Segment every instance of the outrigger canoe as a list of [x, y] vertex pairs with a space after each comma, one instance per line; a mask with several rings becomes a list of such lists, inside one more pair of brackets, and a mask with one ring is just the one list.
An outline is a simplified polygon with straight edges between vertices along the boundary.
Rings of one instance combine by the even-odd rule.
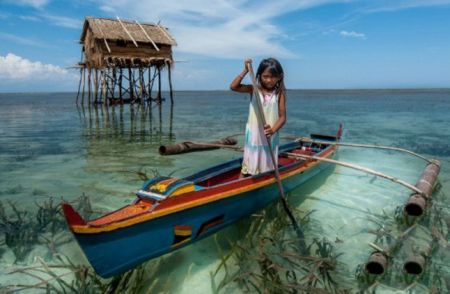
[[[143, 262], [178, 249], [208, 236], [233, 223], [265, 207], [280, 198], [274, 171], [239, 179], [242, 157], [207, 169], [181, 179], [166, 177], [157, 177], [146, 182], [138, 192], [134, 202], [108, 214], [92, 220], [84, 220], [69, 203], [62, 203], [65, 218], [79, 245], [96, 272], [101, 276], [107, 278], [121, 273], [133, 268]], [[320, 139], [321, 143], [308, 143], [304, 141], [292, 142], [280, 146], [278, 162], [280, 176], [285, 193], [292, 190], [331, 165], [317, 160], [293, 158], [286, 153], [304, 154], [330, 159], [337, 150], [337, 145], [329, 144], [338, 141], [342, 132], [340, 127], [337, 136], [311, 135], [311, 139]]]

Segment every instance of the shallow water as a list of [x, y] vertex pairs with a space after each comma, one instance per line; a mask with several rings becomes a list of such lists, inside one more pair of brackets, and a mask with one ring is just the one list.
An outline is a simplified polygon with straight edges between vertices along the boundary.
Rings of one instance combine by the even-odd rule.
[[[165, 103], [160, 117], [157, 107], [143, 116], [137, 105], [111, 108], [77, 108], [74, 104], [75, 98], [73, 93], [0, 94], [0, 199], [8, 213], [12, 213], [8, 200], [20, 209], [31, 212], [37, 209], [36, 203], [53, 198], [56, 203], [61, 199], [74, 200], [84, 193], [90, 197], [94, 211], [107, 212], [118, 208], [134, 199], [133, 193], [143, 183], [137, 172], [168, 174], [181, 177], [210, 166], [241, 155], [233, 151], [220, 150], [162, 157], [157, 152], [159, 145], [187, 140], [205, 141], [240, 133], [244, 130], [248, 108], [248, 97], [234, 93], [217, 91], [213, 92], [175, 92], [175, 108], [171, 114], [169, 103]], [[311, 133], [335, 134], [340, 123], [344, 124], [344, 141], [349, 142], [403, 147], [441, 161], [440, 181], [442, 188], [434, 196], [444, 218], [450, 219], [449, 201], [450, 189], [450, 90], [381, 90], [373, 91], [350, 90], [346, 91], [289, 91], [287, 102], [288, 121], [281, 134], [307, 135]], [[352, 287], [358, 287], [354, 275], [358, 265], [365, 262], [373, 249], [367, 245], [376, 238], [369, 230], [377, 228], [377, 222], [388, 222], [393, 216], [397, 207], [406, 201], [410, 193], [406, 188], [382, 179], [342, 167], [336, 167], [326, 176], [319, 176], [291, 193], [290, 202], [304, 212], [315, 210], [311, 215], [313, 226], [306, 232], [307, 238], [325, 237], [333, 242], [337, 252], [342, 252], [338, 269], [350, 282]], [[198, 293], [211, 293], [210, 272], [214, 271], [221, 260], [216, 243], [240, 230], [239, 223], [219, 233], [173, 253], [152, 261], [159, 264], [159, 270], [152, 278], [158, 281], [155, 290], [175, 293], [194, 287]], [[379, 150], [342, 147], [339, 152], [339, 160], [367, 167], [415, 184], [425, 167], [424, 161], [404, 154]], [[37, 242], [21, 260], [17, 260], [13, 250], [0, 239], [0, 284], [5, 285], [18, 282], [19, 276], [6, 274], [11, 268], [32, 265], [37, 255], [49, 262], [53, 261], [52, 252], [41, 242]], [[89, 264], [68, 231], [61, 232], [62, 238], [70, 238], [68, 242], [60, 242], [56, 250], [74, 260]], [[404, 289], [408, 284], [402, 280], [378, 287], [377, 293]], [[450, 254], [434, 256], [444, 273], [450, 273]], [[426, 289], [419, 285], [415, 290]]]

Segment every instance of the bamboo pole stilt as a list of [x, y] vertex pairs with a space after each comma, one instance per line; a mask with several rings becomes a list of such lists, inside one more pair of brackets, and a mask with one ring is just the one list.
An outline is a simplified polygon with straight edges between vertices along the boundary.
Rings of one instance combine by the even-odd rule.
[[174, 104], [173, 95], [172, 81], [171, 76], [171, 65], [168, 61], [167, 65], [168, 71], [168, 75], [169, 89], [171, 105], [173, 105]]
[[143, 68], [141, 67], [139, 67], [139, 83], [140, 89], [141, 101], [141, 105], [143, 108], [145, 104], [144, 99], [145, 88], [144, 75]]
[[115, 90], [117, 82], [116, 70], [117, 69], [113, 67], [111, 70], [112, 70], [112, 79], [111, 94], [113, 101], [115, 98]]
[[83, 67], [83, 72], [82, 76], [83, 82], [82, 81], [83, 86], [82, 91], [82, 101], [81, 103], [83, 107], [84, 105], [85, 90], [86, 78], [86, 68]]
[[103, 104], [105, 104], [108, 98], [107, 88], [106, 81], [106, 69], [104, 69], [102, 73], [103, 78], [102, 81], [102, 86], [103, 100]]
[[121, 67], [119, 70], [119, 78], [118, 82], [119, 88], [119, 93], [120, 103], [123, 104], [123, 100], [122, 85], [122, 79], [123, 71]]
[[80, 77], [79, 81], [77, 94], [76, 99], [76, 105], [78, 105], [80, 92], [82, 79], [82, 74], [83, 68], [80, 68]]
[[133, 86], [134, 88], [133, 81], [133, 77], [131, 67], [128, 67], [129, 81], [129, 85], [130, 99], [130, 103], [133, 103], [134, 101], [134, 91]]
[[92, 89], [91, 78], [91, 73], [92, 71], [90, 67], [88, 70], [88, 102], [90, 106], [91, 102], [91, 94], [92, 90], [91, 87]]
[[98, 102], [98, 92], [99, 82], [99, 78], [98, 69], [95, 69], [94, 72], [94, 103], [97, 104]]
[[157, 96], [158, 102], [161, 106], [162, 102], [161, 89], [161, 66], [159, 65], [157, 66], [158, 74], [158, 91]]

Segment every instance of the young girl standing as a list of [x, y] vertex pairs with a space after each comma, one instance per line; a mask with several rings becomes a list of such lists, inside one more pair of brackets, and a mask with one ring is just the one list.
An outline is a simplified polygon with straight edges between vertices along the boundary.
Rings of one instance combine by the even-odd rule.
[[[284, 75], [280, 62], [273, 58], [269, 58], [261, 61], [256, 74], [258, 97], [252, 97], [249, 109], [249, 115], [246, 127], [245, 136], [244, 154], [241, 172], [242, 176], [258, 174], [275, 169], [270, 155], [267, 140], [271, 140], [272, 147], [275, 159], [278, 159], [278, 153], [279, 137], [278, 130], [285, 124], [286, 119]], [[242, 84], [242, 80], [248, 72], [248, 69], [252, 62], [251, 58], [244, 61], [245, 69], [231, 82], [230, 89], [237, 92], [248, 93], [253, 94], [253, 86]], [[256, 99], [260, 99], [266, 121], [266, 125], [262, 128], [258, 120]]]

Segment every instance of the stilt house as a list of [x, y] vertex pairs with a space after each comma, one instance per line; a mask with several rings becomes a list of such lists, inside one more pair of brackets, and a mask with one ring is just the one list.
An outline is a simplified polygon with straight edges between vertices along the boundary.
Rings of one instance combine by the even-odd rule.
[[[86, 82], [88, 87], [89, 104], [92, 96], [94, 104], [101, 102], [107, 105], [109, 101], [150, 103], [154, 101], [161, 102], [161, 72], [164, 68], [168, 68], [171, 101], [173, 101], [170, 69], [173, 62], [172, 47], [176, 42], [167, 29], [159, 24], [141, 23], [137, 21], [131, 21], [116, 19], [86, 17], [80, 40], [82, 45], [83, 59], [79, 64], [81, 76], [79, 90], [83, 84], [82, 99], [82, 105], [84, 101], [84, 95]], [[152, 97], [152, 88], [157, 81], [156, 97]]]

